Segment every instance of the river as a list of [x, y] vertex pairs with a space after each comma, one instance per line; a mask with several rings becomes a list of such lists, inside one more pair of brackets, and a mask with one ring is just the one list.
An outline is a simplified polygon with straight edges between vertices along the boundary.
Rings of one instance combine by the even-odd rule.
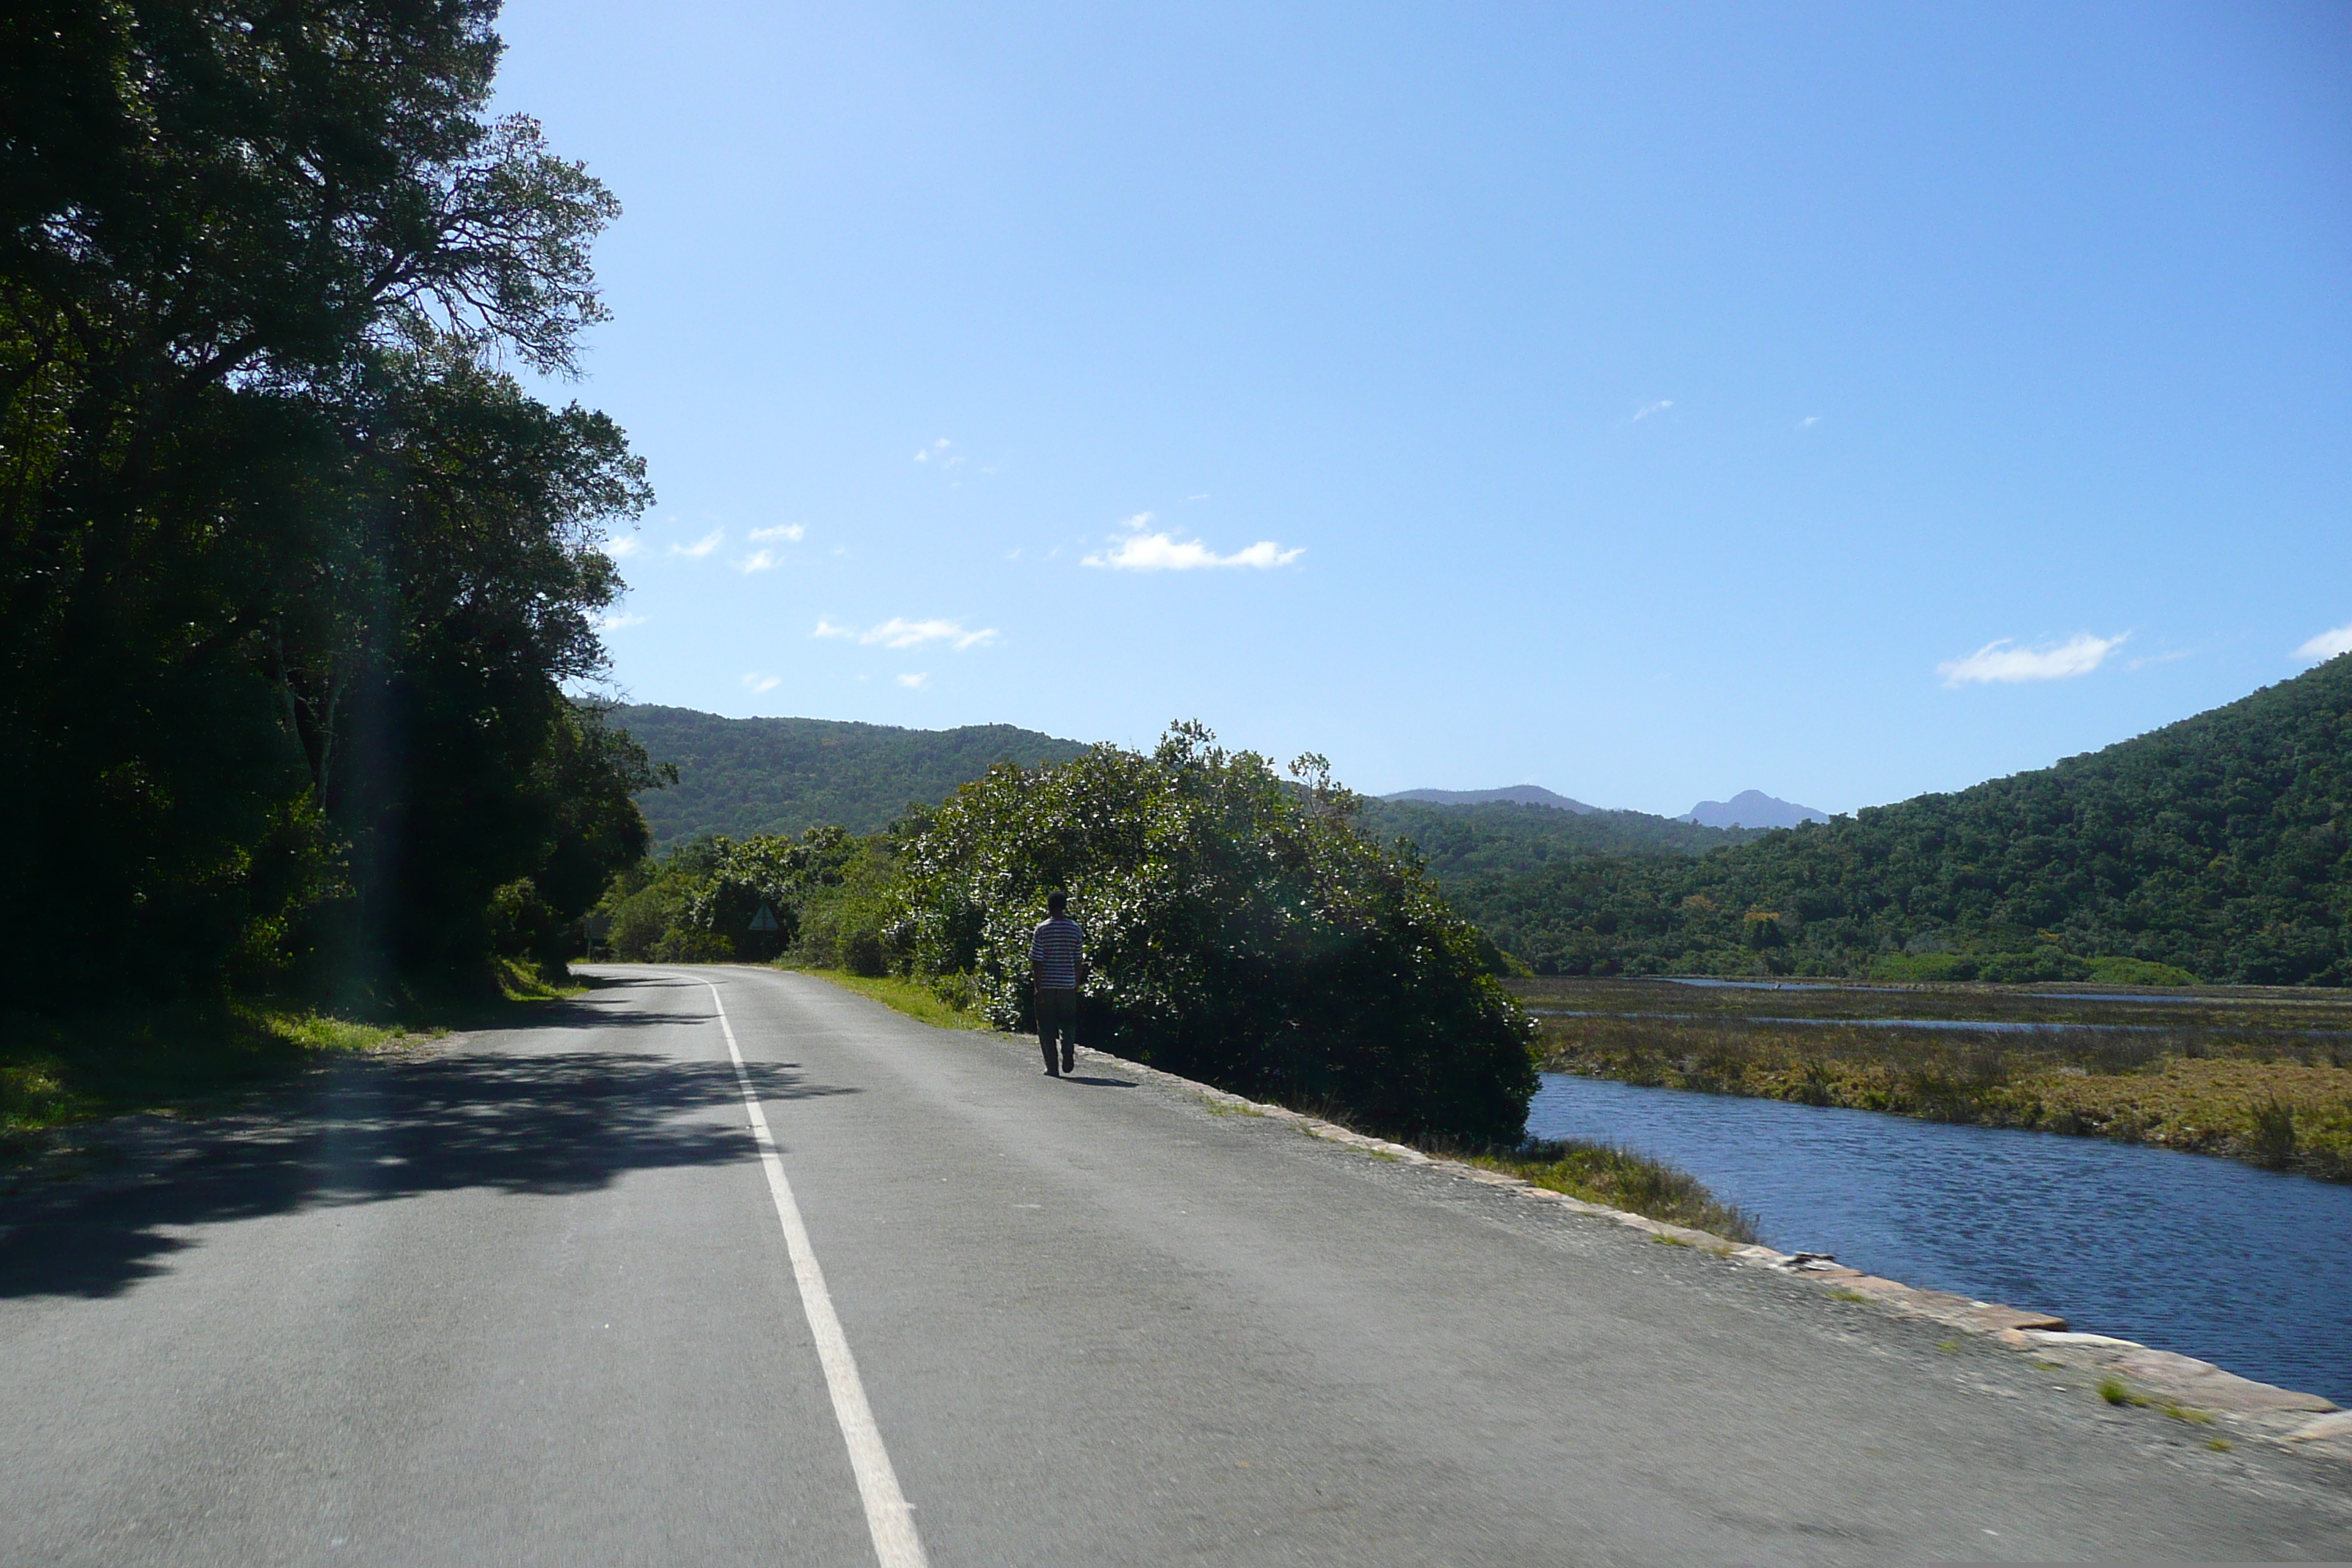
[[1530, 1135], [1611, 1142], [1684, 1168], [1756, 1217], [1764, 1242], [1785, 1251], [1818, 1251], [1881, 1278], [2065, 1316], [2072, 1326], [2205, 1359], [2242, 1375], [2352, 1404], [2352, 1188], [2204, 1156], [2088, 1138], [1919, 1121], [1879, 1113], [1654, 1088], [1547, 1073], [1529, 1112]]

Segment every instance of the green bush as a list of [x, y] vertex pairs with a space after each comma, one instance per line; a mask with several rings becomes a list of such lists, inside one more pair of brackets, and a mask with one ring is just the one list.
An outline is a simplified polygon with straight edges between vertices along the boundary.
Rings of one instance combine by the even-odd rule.
[[1288, 1104], [1328, 1105], [1391, 1134], [1516, 1141], [1535, 1084], [1529, 1020], [1491, 975], [1493, 953], [1421, 870], [1384, 851], [1355, 828], [1356, 797], [1332, 785], [1318, 757], [1292, 764], [1304, 787], [1286, 785], [1257, 754], [1224, 752], [1200, 725], [1178, 725], [1149, 757], [1101, 746], [1069, 763], [1032, 772], [1004, 765], [961, 791], [908, 837], [891, 941], [919, 973], [971, 995], [1002, 1028], [1029, 1025], [1028, 942], [1050, 889], [1067, 889], [1073, 915], [1086, 927], [1094, 971], [1082, 1003], [1081, 1037], [1174, 1071]]
[[2103, 956], [2091, 960], [2089, 978], [2101, 984], [2153, 986], [2184, 986], [2197, 984], [2197, 977], [2187, 970], [2174, 965], [2121, 956]]

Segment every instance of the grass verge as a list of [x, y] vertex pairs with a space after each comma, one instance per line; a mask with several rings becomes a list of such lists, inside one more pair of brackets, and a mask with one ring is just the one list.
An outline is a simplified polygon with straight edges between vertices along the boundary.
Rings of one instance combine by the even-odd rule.
[[1533, 1141], [1518, 1148], [1467, 1152], [1443, 1151], [1480, 1167], [1517, 1176], [1533, 1184], [1587, 1201], [1707, 1232], [1743, 1243], [1758, 1238], [1752, 1215], [1719, 1200], [1696, 1178], [1676, 1168], [1613, 1145], [1577, 1141]]
[[286, 998], [217, 999], [100, 1008], [63, 1017], [16, 1013], [0, 1017], [0, 1160], [26, 1152], [55, 1130], [100, 1119], [134, 1113], [189, 1114], [287, 1078], [338, 1055], [389, 1048], [437, 1037], [456, 1029], [494, 1027], [513, 1022], [519, 1011], [587, 989], [565, 976], [545, 974], [532, 965], [501, 960], [478, 991], [327, 1010]]
[[985, 1030], [992, 1026], [979, 1013], [960, 1009], [936, 994], [923, 982], [897, 976], [866, 977], [835, 969], [803, 968], [793, 971], [814, 976], [881, 1003], [925, 1024], [950, 1029]]
[[334, 1054], [375, 1049], [446, 1031], [436, 1027], [360, 1022], [292, 1005], [215, 1004], [113, 1009], [64, 1019], [13, 1016], [0, 1021], [0, 1156], [16, 1153], [52, 1130], [106, 1117], [138, 1112], [183, 1113], [282, 1078]]

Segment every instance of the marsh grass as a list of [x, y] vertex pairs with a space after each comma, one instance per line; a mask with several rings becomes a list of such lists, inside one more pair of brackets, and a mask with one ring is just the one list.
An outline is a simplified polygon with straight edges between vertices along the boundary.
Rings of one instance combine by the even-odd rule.
[[[2151, 1026], [2110, 1030], [2056, 1024], [2029, 1031], [1883, 1027], [1855, 1020], [1794, 1024], [1721, 1011], [1695, 1018], [1540, 1016], [1539, 1064], [1547, 1069], [1626, 1082], [1872, 1110], [1936, 1121], [2029, 1129], [2160, 1144], [2336, 1180], [2352, 1179], [2352, 1046], [2326, 1033]], [[1765, 1006], [1789, 1006], [1780, 994], [1765, 993]]]
[[1573, 1141], [1538, 1141], [1512, 1148], [1433, 1150], [1485, 1168], [1518, 1176], [1531, 1184], [1577, 1198], [1747, 1243], [1758, 1238], [1753, 1215], [1718, 1199], [1696, 1178], [1675, 1167], [1611, 1144]]

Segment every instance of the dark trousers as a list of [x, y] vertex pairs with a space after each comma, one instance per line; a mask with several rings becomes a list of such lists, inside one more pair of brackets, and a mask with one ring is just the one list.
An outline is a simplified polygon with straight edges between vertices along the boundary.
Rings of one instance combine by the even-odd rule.
[[[1034, 994], [1038, 1037], [1047, 1071], [1073, 1071], [1076, 1040], [1078, 993], [1075, 990], [1038, 989]], [[1057, 1040], [1059, 1044], [1058, 1062], [1056, 1056]]]

